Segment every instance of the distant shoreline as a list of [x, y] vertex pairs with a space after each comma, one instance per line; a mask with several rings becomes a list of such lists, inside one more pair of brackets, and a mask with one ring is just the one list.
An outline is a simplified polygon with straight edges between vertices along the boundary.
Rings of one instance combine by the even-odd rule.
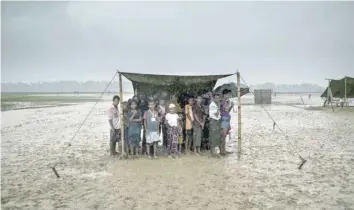
[[[1, 94], [99, 94], [103, 92], [101, 92], [1, 92]], [[309, 93], [314, 94], [318, 93], [319, 94], [324, 92], [290, 92], [292, 91], [284, 92], [277, 92], [275, 91], [276, 94], [311, 94]], [[118, 94], [119, 92], [117, 91], [115, 92], [107, 92], [104, 94]], [[133, 94], [133, 92], [131, 91], [125, 91], [124, 94]]]
[[[103, 92], [1, 92], [1, 94], [18, 94], [23, 95], [40, 94], [79, 94], [100, 94]], [[110, 91], [111, 92], [105, 92], [105, 94], [116, 94], [120, 93], [118, 91], [114, 92]], [[131, 91], [125, 91], [124, 94], [133, 94], [133, 92]]]

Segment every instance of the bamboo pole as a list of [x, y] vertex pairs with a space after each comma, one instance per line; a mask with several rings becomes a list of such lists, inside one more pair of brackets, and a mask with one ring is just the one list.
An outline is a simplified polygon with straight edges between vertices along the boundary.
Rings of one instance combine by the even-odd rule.
[[329, 105], [330, 94], [329, 90], [330, 92], [330, 83], [331, 79], [324, 78], [326, 79], [324, 80], [328, 80], [327, 94], [327, 104], [325, 105]]
[[120, 103], [120, 115], [121, 131], [121, 135], [122, 152], [122, 157], [126, 156], [125, 155], [125, 145], [124, 138], [125, 140], [124, 133], [124, 118], [123, 114], [124, 110], [123, 103], [123, 90], [122, 79], [122, 75], [118, 70], [119, 78], [119, 87]]
[[345, 76], [345, 86], [344, 90], [345, 94], [344, 102], [343, 102], [346, 107], [347, 105], [347, 81]]
[[238, 106], [238, 159], [240, 159], [241, 155], [241, 93], [240, 74], [241, 73], [237, 72], [237, 90]]

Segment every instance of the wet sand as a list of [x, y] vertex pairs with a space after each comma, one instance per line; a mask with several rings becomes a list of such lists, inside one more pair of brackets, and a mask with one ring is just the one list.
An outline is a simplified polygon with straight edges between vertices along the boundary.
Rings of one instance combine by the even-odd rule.
[[[277, 128], [273, 132], [273, 124], [261, 106], [247, 105], [242, 107], [243, 142], [241, 160], [237, 159], [236, 152], [223, 159], [210, 158], [208, 154], [198, 157], [191, 155], [175, 159], [160, 158], [156, 160], [148, 160], [144, 158], [137, 160], [121, 160], [108, 156], [108, 125], [105, 113], [108, 104], [102, 101], [97, 107], [64, 155], [57, 167], [61, 178], [57, 179], [49, 166], [55, 162], [83, 119], [90, 109], [93, 103], [72, 106], [9, 111], [2, 113], [1, 193], [2, 209], [177, 209], [208, 209], [212, 210], [227, 209], [354, 209], [354, 112], [346, 111], [306, 110], [282, 104], [264, 106], [287, 135], [294, 146], [307, 161], [301, 171], [297, 169], [300, 160], [293, 148]], [[233, 152], [237, 151], [236, 130], [232, 129], [232, 139], [228, 143], [228, 151]], [[232, 123], [234, 127], [238, 123], [234, 114]], [[251, 96], [243, 98], [245, 103], [251, 101]]]

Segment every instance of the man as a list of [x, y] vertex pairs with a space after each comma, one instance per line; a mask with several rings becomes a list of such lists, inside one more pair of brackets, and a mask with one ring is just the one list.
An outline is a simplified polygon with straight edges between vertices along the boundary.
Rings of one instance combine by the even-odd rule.
[[193, 108], [193, 98], [189, 98], [188, 100], [188, 104], [185, 105], [185, 117], [186, 115], [185, 124], [185, 132], [186, 136], [185, 141], [185, 150], [187, 154], [190, 152], [191, 144], [193, 136], [193, 124], [194, 118], [193, 111], [192, 106]]
[[220, 136], [221, 138], [220, 132], [220, 128], [221, 124], [220, 121], [221, 117], [220, 112], [220, 94], [215, 92], [214, 97], [209, 106], [209, 121], [210, 119], [209, 126], [209, 137], [211, 150], [211, 154], [216, 156], [218, 157], [220, 156], [216, 154], [215, 149], [217, 147], [221, 148], [220, 147]]
[[113, 102], [111, 106], [109, 107], [108, 112], [108, 117], [110, 128], [110, 156], [117, 155], [116, 148], [116, 144], [118, 141], [118, 148], [120, 148], [121, 147], [120, 142], [121, 135], [120, 122], [120, 114], [118, 106], [120, 101], [120, 100], [119, 96], [115, 95], [113, 98]]
[[231, 96], [231, 90], [229, 90], [225, 89], [224, 91], [223, 89], [223, 98], [221, 101], [220, 105], [221, 123], [221, 143], [220, 154], [222, 155], [226, 155], [226, 137], [228, 136], [231, 129], [230, 123], [231, 117], [230, 112], [234, 106], [233, 102], [232, 102], [229, 100]]
[[195, 154], [201, 154], [200, 148], [201, 146], [201, 142], [202, 138], [203, 130], [205, 124], [205, 120], [204, 109], [202, 103], [203, 100], [201, 96], [197, 96], [196, 100], [196, 104], [193, 105], [193, 113], [194, 117], [193, 126], [193, 145]]

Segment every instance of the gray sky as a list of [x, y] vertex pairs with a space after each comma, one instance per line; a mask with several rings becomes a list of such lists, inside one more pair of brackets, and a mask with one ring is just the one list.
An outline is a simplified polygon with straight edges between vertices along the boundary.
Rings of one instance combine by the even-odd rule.
[[28, 81], [26, 82], [65, 80], [109, 80], [117, 68], [127, 72], [178, 74], [201, 74], [234, 73], [237, 67], [248, 83], [255, 84], [264, 82], [285, 83], [299, 83], [306, 82], [325, 85], [324, 77], [339, 78], [346, 76], [354, 76], [354, 2], [172, 2], [7, 2], [2, 4], [2, 81]]

